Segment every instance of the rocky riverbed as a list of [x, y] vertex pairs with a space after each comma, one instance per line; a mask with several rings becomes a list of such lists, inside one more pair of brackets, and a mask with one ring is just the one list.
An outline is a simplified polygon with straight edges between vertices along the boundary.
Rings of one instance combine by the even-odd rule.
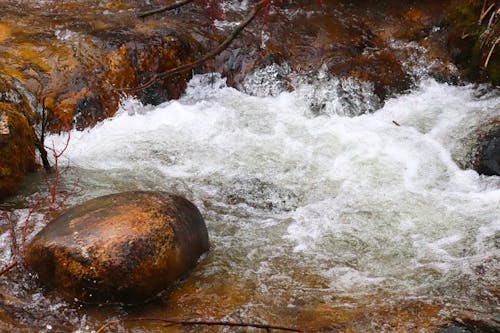
[[[473, 330], [495, 330], [498, 295], [498, 171], [498, 64], [500, 47], [494, 47], [498, 31], [497, 7], [490, 1], [308, 1], [286, 2], [263, 11], [223, 52], [193, 70], [156, 81], [155, 75], [196, 60], [217, 47], [252, 8], [254, 1], [221, 1], [212, 12], [208, 3], [196, 1], [174, 11], [140, 19], [137, 14], [170, 2], [152, 1], [138, 5], [136, 1], [0, 1], [3, 14], [0, 29], [0, 173], [2, 262], [7, 265], [11, 257], [9, 227], [14, 225], [18, 237], [29, 222], [29, 241], [61, 209], [102, 195], [131, 190], [157, 190], [177, 193], [196, 203], [206, 220], [215, 249], [192, 275], [161, 298], [139, 307], [110, 306], [103, 309], [72, 304], [39, 287], [22, 267], [1, 277], [0, 328], [9, 331], [95, 331], [108, 320], [146, 316], [265, 322], [303, 328], [312, 331], [435, 331], [447, 326]], [[61, 173], [35, 172], [35, 149], [43, 135], [49, 148], [64, 152], [59, 161]], [[134, 331], [159, 329], [158, 323], [121, 323]], [[51, 200], [53, 183], [59, 184], [56, 199]]]

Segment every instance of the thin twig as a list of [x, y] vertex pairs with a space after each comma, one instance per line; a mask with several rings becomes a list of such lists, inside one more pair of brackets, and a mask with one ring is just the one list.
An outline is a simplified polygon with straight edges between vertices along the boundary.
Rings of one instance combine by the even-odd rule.
[[47, 157], [47, 152], [45, 148], [45, 142], [46, 132], [48, 124], [48, 114], [45, 103], [45, 97], [43, 97], [41, 103], [41, 124], [40, 137], [35, 137], [35, 146], [39, 151], [43, 166], [46, 172], [51, 172], [51, 167]]
[[159, 13], [166, 11], [169, 11], [183, 6], [193, 1], [194, 0], [180, 0], [182, 1], [175, 2], [169, 5], [164, 6], [159, 8], [144, 12], [140, 13], [137, 15], [139, 18], [143, 18]]
[[31, 206], [25, 219], [23, 228], [22, 229], [21, 244], [21, 248], [22, 258], [26, 258], [26, 244], [29, 226], [30, 226], [30, 221], [31, 217], [35, 211], [41, 204], [43, 200], [41, 199], [40, 199], [35, 202], [35, 204]]
[[485, 68], [487, 68], [488, 65], [491, 57], [497, 44], [500, 43], [500, 37], [498, 37], [493, 44], [490, 50], [483, 66]]
[[134, 318], [110, 321], [106, 323], [98, 329], [96, 333], [102, 333], [107, 327], [123, 322], [146, 321], [157, 321], [174, 325], [199, 326], [199, 325], [208, 326], [216, 326], [239, 327], [247, 327], [261, 329], [265, 330], [268, 332], [271, 330], [278, 330], [290, 332], [297, 332], [302, 333], [306, 331], [298, 329], [279, 326], [262, 324], [250, 323], [238, 323], [222, 321], [200, 321], [184, 320], [172, 319], [160, 318], [142, 317], [140, 318]]
[[481, 25], [483, 20], [488, 14], [491, 9], [495, 7], [495, 5], [494, 3], [492, 4], [487, 8], [489, 9], [484, 10], [484, 6], [480, 16], [478, 24]]
[[8, 223], [9, 235], [11, 242], [11, 263], [9, 264], [4, 268], [0, 271], [0, 276], [4, 275], [12, 269], [17, 266], [18, 260], [18, 247], [16, 237], [14, 230], [14, 226], [10, 216], [9, 217], [8, 213], [3, 213], [5, 214], [2, 214], [7, 222]]
[[59, 204], [56, 209], [56, 210], [60, 210], [66, 202], [70, 196], [75, 194], [77, 192], [76, 189], [79, 184], [80, 180], [80, 177], [78, 177], [74, 183], [72, 189], [69, 191], [60, 191], [59, 194], [62, 195], [64, 194], [64, 197], [60, 200]]
[[226, 39], [216, 48], [201, 58], [193, 62], [174, 68], [165, 72], [154, 75], [149, 81], [144, 84], [134, 88], [122, 88], [119, 90], [128, 91], [133, 91], [145, 89], [153, 85], [157, 80], [164, 79], [173, 75], [188, 71], [193, 69], [210, 59], [215, 57], [224, 51], [234, 40], [253, 20], [261, 10], [267, 6], [270, 0], [261, 0], [252, 10], [242, 23], [240, 23]]
[[17, 266], [17, 261], [14, 261], [10, 263], [10, 264], [0, 271], [0, 276], [4, 275], [5, 274], [15, 267]]
[[491, 26], [495, 20], [496, 15], [500, 13], [500, 7], [498, 10], [493, 12], [490, 17], [488, 24], [486, 28], [486, 31], [489, 31]]

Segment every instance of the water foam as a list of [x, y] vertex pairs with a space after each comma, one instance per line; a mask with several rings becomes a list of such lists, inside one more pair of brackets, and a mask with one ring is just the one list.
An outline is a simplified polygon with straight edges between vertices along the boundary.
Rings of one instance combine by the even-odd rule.
[[[251, 96], [228, 87], [216, 76], [205, 75], [194, 77], [184, 98], [154, 107], [146, 107], [133, 100], [126, 101], [118, 115], [85, 132], [73, 132], [65, 157], [78, 172], [87, 172], [80, 200], [91, 195], [137, 188], [175, 191], [195, 201], [206, 217], [215, 247], [205, 274], [223, 271], [242, 275], [256, 280], [266, 288], [289, 288], [290, 272], [306, 270], [327, 280], [330, 288], [353, 293], [375, 286], [394, 291], [412, 292], [447, 289], [468, 296], [468, 291], [458, 285], [465, 280], [475, 284], [479, 278], [470, 271], [497, 256], [500, 224], [500, 178], [479, 176], [476, 172], [459, 167], [468, 158], [475, 133], [487, 122], [500, 116], [500, 98], [497, 93], [478, 97], [476, 88], [451, 86], [430, 80], [423, 81], [413, 93], [390, 99], [381, 110], [371, 113], [342, 115], [337, 112], [313, 113], [302, 89], [263, 97]], [[61, 147], [65, 138], [54, 136], [48, 139]], [[342, 96], [328, 95], [328, 103], [339, 103]], [[493, 288], [491, 279], [484, 283], [483, 288]]]

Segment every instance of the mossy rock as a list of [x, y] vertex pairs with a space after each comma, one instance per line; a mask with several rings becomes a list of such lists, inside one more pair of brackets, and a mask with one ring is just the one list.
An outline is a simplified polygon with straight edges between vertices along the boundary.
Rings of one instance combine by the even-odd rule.
[[24, 114], [19, 111], [16, 104], [8, 102], [0, 102], [0, 198], [14, 193], [16, 186], [29, 170], [33, 170], [35, 165], [33, 137], [34, 133]]

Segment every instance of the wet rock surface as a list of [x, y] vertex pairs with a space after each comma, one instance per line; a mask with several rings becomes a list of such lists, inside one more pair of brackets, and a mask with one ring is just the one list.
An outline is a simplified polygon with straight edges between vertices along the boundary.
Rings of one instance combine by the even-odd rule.
[[136, 17], [136, 3], [132, 1], [121, 1], [83, 2], [79, 1], [51, 2], [26, 1], [20, 4], [16, 1], [1, 1], [2, 7], [6, 8], [0, 28], [0, 72], [19, 81], [33, 99], [41, 103], [43, 99], [49, 116], [49, 130], [57, 132], [66, 130], [74, 126], [80, 129], [91, 126], [115, 113], [120, 99], [125, 96], [136, 96], [144, 102], [156, 104], [179, 96], [191, 74], [183, 74], [172, 77], [167, 81], [158, 81], [146, 90], [134, 89], [148, 82], [156, 74], [191, 61], [198, 53], [199, 45], [186, 31], [182, 25], [161, 21], [142, 21]]
[[94, 199], [69, 209], [46, 226], [33, 240], [27, 249], [26, 262], [37, 273], [42, 284], [50, 289], [54, 289], [68, 299], [77, 299], [90, 302], [119, 301], [132, 303], [145, 300], [170, 286], [179, 278], [185, 275], [196, 263], [198, 259], [209, 247], [207, 230], [202, 217], [196, 207], [184, 198], [161, 192], [127, 192]]
[[478, 152], [476, 158], [476, 169], [478, 173], [483, 174], [489, 176], [494, 176], [492, 175], [500, 176], [500, 127], [493, 129], [483, 137], [479, 145]]
[[[181, 65], [190, 63], [218, 46], [244, 18], [253, 2], [248, 3], [245, 9], [226, 6], [219, 16], [211, 18], [206, 5], [194, 2], [172, 12], [166, 12], [143, 19], [138, 18], [137, 13], [164, 5], [165, 1], [152, 1], [142, 5], [130, 0], [116, 1], [28, 1], [0, 0], [4, 12], [0, 26], [0, 74], [10, 81], [16, 80], [24, 99], [30, 99], [32, 111], [44, 107], [48, 115], [48, 130], [54, 132], [87, 128], [115, 114], [123, 97], [134, 96], [148, 104], [157, 104], [181, 96], [193, 71], [182, 73], [163, 79], [154, 80], [157, 75]], [[278, 90], [293, 90], [288, 73], [314, 76], [321, 72], [341, 81], [347, 79], [368, 84], [380, 106], [389, 97], [408, 90], [423, 75], [432, 76], [442, 81], [456, 82], [461, 76], [467, 79], [484, 78], [479, 72], [489, 73], [492, 81], [497, 70], [500, 47], [494, 49], [488, 67], [480, 69], [486, 58], [486, 45], [478, 54], [473, 47], [477, 37], [483, 35], [487, 19], [478, 27], [476, 18], [481, 12], [480, 4], [455, 0], [437, 1], [335, 1], [297, 1], [284, 3], [270, 9], [270, 15], [261, 15], [222, 53], [193, 72], [220, 72], [228, 79], [228, 84], [243, 89], [246, 75], [274, 64], [286, 64], [289, 72], [281, 75]], [[491, 26], [494, 36], [499, 26], [496, 19]], [[458, 35], [466, 28], [472, 31], [464, 38]]]
[[35, 165], [33, 137], [33, 130], [28, 121], [30, 114], [25, 102], [15, 89], [6, 82], [0, 78], [0, 198], [13, 193], [17, 184], [27, 172], [34, 169]]
[[[209, 17], [207, 7], [198, 2], [170, 13], [165, 13], [143, 20], [136, 17], [138, 11], [163, 5], [171, 1], [151, 1], [139, 4], [135, 1], [0, 1], [4, 10], [0, 27], [0, 72], [19, 81], [28, 96], [41, 103], [43, 97], [51, 118], [50, 131], [65, 131], [71, 126], [83, 129], [113, 115], [122, 96], [136, 96], [146, 103], [156, 104], [180, 95], [191, 73], [157, 82], [147, 89], [134, 89], [154, 78], [155, 74], [197, 58], [213, 48], [231, 32], [230, 25], [219, 29]], [[239, 87], [247, 74], [276, 63], [290, 65], [290, 72], [317, 74], [321, 70], [334, 77], [351, 78], [372, 84], [375, 92], [381, 101], [412, 86], [419, 75], [429, 75], [444, 81], [477, 78], [479, 67], [468, 62], [474, 52], [462, 53], [462, 30], [458, 27], [454, 38], [447, 35], [458, 21], [443, 20], [460, 1], [345, 1], [338, 1], [302, 1], [287, 2], [278, 10], [273, 9], [265, 24], [260, 16], [229, 48], [195, 72], [220, 71], [227, 77], [230, 85]], [[377, 298], [366, 297], [368, 305], [358, 304], [350, 299], [339, 300], [339, 306], [298, 299], [291, 301], [285, 296], [277, 303], [280, 310], [275, 311], [265, 306], [257, 317], [267, 322], [284, 321], [292, 326], [309, 328], [313, 331], [367, 331], [376, 326], [378, 330], [408, 331], [433, 330], [449, 321], [443, 319], [443, 306], [417, 302], [399, 305], [386, 305], [387, 298], [383, 295]], [[197, 276], [178, 288], [162, 306], [131, 314], [163, 316], [167, 312], [183, 318], [211, 318], [244, 320], [247, 309], [237, 309], [253, 297], [258, 286], [248, 285], [235, 277], [217, 271], [209, 277]], [[38, 319], [23, 319], [30, 329], [17, 322], [28, 316], [18, 307], [19, 316], [10, 319], [0, 311], [0, 331], [44, 331], [46, 323], [66, 322], [69, 328], [58, 331], [76, 330], [82, 327], [61, 315], [49, 321], [42, 305], [26, 310], [37, 313]], [[96, 290], [88, 274], [79, 285], [72, 285], [73, 275], [64, 272], [61, 280], [47, 278], [47, 287], [68, 286], [67, 296], [90, 297], [79, 289]], [[249, 188], [253, 196], [246, 200], [237, 189], [224, 198], [231, 204], [243, 203], [262, 208], [256, 198], [266, 197], [268, 184], [253, 184]], [[100, 309], [89, 315], [90, 326], [97, 330], [102, 322], [117, 316], [117, 311]], [[246, 12], [228, 11], [224, 16], [230, 23], [240, 21]], [[79, 267], [87, 261], [83, 254], [75, 254], [74, 264], [66, 267]], [[273, 303], [280, 295], [271, 289], [262, 304]], [[284, 73], [279, 90], [293, 89]], [[119, 296], [137, 298], [125, 286]], [[470, 18], [475, 23], [479, 14], [477, 6]], [[465, 50], [475, 43], [466, 36]], [[459, 58], [465, 61], [457, 70], [454, 66]], [[158, 323], [149, 323], [150, 330], [158, 330]], [[498, 60], [498, 46], [492, 57], [492, 62]], [[421, 62], [425, 63], [425, 72], [419, 73]], [[112, 288], [102, 282], [105, 291], [102, 296]], [[312, 283], [311, 288], [329, 288]], [[278, 209], [288, 210], [288, 206], [277, 205]], [[269, 210], [277, 208], [265, 202]], [[53, 302], [43, 304], [58, 307]], [[89, 313], [82, 311], [81, 316], [86, 317]], [[289, 198], [286, 191], [282, 197]]]
[[493, 333], [498, 332], [498, 326], [492, 322], [480, 321], [469, 318], [459, 318], [448, 324], [436, 330], [436, 333]]
[[[370, 1], [332, 1], [324, 2], [320, 5], [316, 2], [299, 1], [287, 4], [276, 10], [279, 14], [270, 16], [263, 28], [258, 25], [251, 27], [244, 37], [236, 41], [232, 51], [227, 51], [220, 55], [215, 63], [215, 70], [220, 71], [227, 75], [230, 81], [237, 84], [246, 73], [266, 65], [270, 57], [290, 64], [292, 71], [303, 73], [325, 70], [334, 76], [344, 78], [353, 77], [363, 82], [369, 82], [374, 85], [375, 93], [383, 100], [396, 93], [403, 92], [412, 85], [411, 67], [418, 67], [420, 61], [425, 60], [434, 65], [428, 66], [426, 74], [448, 80], [454, 79], [459, 73], [454, 72], [451, 59], [446, 50], [446, 29], [439, 29], [448, 10], [456, 5], [458, 1], [388, 1], [383, 3]], [[259, 45], [263, 41], [265, 48], [251, 52], [241, 52], [251, 45]], [[408, 47], [411, 51], [405, 52]]]
[[[17, 1], [2, 0], [5, 11], [0, 28], [0, 72], [19, 80], [29, 93], [40, 102], [44, 97], [49, 114], [51, 131], [60, 131], [74, 125], [81, 130], [115, 114], [121, 96], [136, 96], [146, 103], [157, 104], [166, 100], [179, 97], [192, 73], [188, 72], [157, 81], [146, 89], [139, 88], [164, 71], [193, 61], [214, 48], [229, 35], [234, 24], [242, 20], [247, 11], [227, 9], [217, 19], [227, 25], [214, 24], [205, 6], [193, 3], [175, 11], [159, 14], [143, 19], [136, 17], [139, 12], [163, 5], [164, 1], [154, 1], [142, 6], [134, 1], [115, 1], [83, 2], [79, 1], [49, 2], [27, 1], [20, 5]], [[264, 19], [260, 16], [234, 42], [230, 47], [197, 71], [221, 71], [231, 85], [239, 85], [247, 75], [256, 69], [278, 62], [287, 62], [294, 72], [306, 73], [324, 69], [336, 77], [352, 77], [364, 82], [372, 82], [376, 94], [382, 99], [409, 88], [413, 80], [407, 69], [424, 59], [433, 64], [428, 70], [429, 74], [449, 81], [461, 73], [453, 71], [452, 59], [446, 50], [460, 41], [447, 37], [444, 18], [460, 1], [448, 0], [444, 1], [390, 1], [382, 3], [369, 1], [330, 1], [321, 3], [306, 1], [287, 3], [271, 9], [271, 15]], [[413, 50], [406, 52], [394, 42], [413, 43]], [[458, 24], [450, 18], [450, 32]]]

